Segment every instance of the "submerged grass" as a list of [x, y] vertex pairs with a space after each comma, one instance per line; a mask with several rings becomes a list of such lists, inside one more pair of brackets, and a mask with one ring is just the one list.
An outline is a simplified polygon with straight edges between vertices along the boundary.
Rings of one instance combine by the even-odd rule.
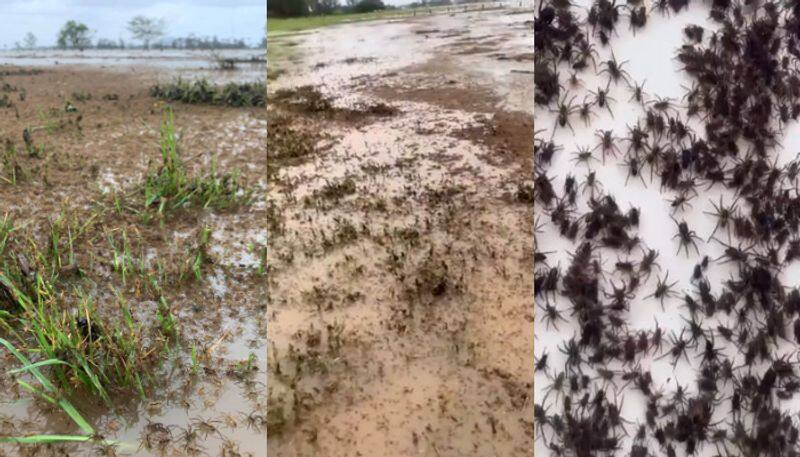
[[[142, 398], [151, 375], [160, 365], [170, 340], [175, 337], [174, 324], [168, 332], [149, 332], [143, 322], [137, 322], [123, 296], [112, 287], [117, 303], [104, 303], [105, 314], [98, 313], [94, 297], [85, 292], [80, 284], [72, 283], [71, 278], [79, 278], [83, 275], [76, 260], [75, 245], [92, 223], [92, 219], [81, 221], [63, 213], [45, 227], [43, 236], [27, 236], [18, 234], [22, 229], [7, 216], [0, 221], [0, 332], [4, 338], [14, 341], [21, 352], [35, 355], [35, 359], [44, 361], [59, 360], [57, 364], [48, 362], [48, 372], [53, 383], [66, 393], [86, 392], [101, 398], [110, 407], [112, 394], [121, 391], [137, 391]], [[121, 264], [121, 255], [115, 254], [114, 265]], [[123, 252], [127, 252], [127, 243], [123, 242]], [[166, 302], [162, 297], [161, 310]], [[115, 304], [119, 311], [113, 314]]]
[[52, 404], [56, 405], [69, 416], [76, 425], [80, 428], [84, 435], [36, 435], [21, 437], [0, 437], [0, 442], [27, 443], [35, 444], [68, 441], [89, 441], [95, 434], [95, 430], [80, 414], [77, 410], [67, 399], [60, 396], [60, 392], [42, 373], [39, 368], [67, 363], [57, 359], [49, 359], [32, 364], [12, 343], [0, 337], [0, 343], [7, 348], [23, 366], [19, 369], [11, 370], [11, 374], [29, 373], [38, 381], [40, 388], [36, 387], [21, 379], [16, 380], [20, 386]]
[[45, 401], [57, 407], [67, 415], [77, 427], [81, 430], [82, 434], [67, 435], [63, 434], [39, 434], [23, 436], [0, 436], [0, 443], [33, 444], [46, 444], [70, 442], [90, 442], [107, 446], [124, 446], [124, 443], [114, 440], [107, 440], [99, 437], [92, 425], [84, 418], [70, 401], [62, 395], [55, 385], [50, 382], [40, 369], [41, 368], [66, 365], [66, 362], [53, 358], [33, 363], [8, 340], [0, 338], [0, 345], [4, 346], [22, 365], [21, 368], [10, 370], [9, 373], [17, 375], [29, 374], [37, 381], [38, 387], [22, 379], [17, 379], [17, 383], [24, 389]]
[[237, 107], [265, 107], [266, 84], [260, 82], [246, 83], [236, 83], [232, 82], [222, 86], [213, 85], [207, 79], [200, 79], [190, 82], [179, 78], [171, 83], [151, 86], [150, 93], [152, 97], [170, 101], [177, 101], [192, 104], [204, 104]]

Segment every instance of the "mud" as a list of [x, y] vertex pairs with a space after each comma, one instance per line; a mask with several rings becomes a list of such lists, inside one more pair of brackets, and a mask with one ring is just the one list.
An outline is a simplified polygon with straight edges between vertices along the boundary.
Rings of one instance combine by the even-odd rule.
[[[514, 197], [519, 187], [532, 181], [532, 108], [522, 101], [533, 77], [511, 71], [526, 69], [526, 64], [512, 61], [498, 66], [494, 53], [528, 53], [533, 35], [517, 25], [532, 18], [532, 12], [510, 9], [337, 26], [290, 38], [293, 44], [280, 61], [271, 61], [268, 101], [269, 131], [269, 263], [268, 452], [283, 456], [421, 455], [426, 456], [529, 456], [533, 449], [532, 359], [533, 355], [532, 247], [532, 207]], [[466, 34], [491, 36], [491, 49], [485, 53], [459, 54], [451, 44]], [[354, 119], [343, 114], [366, 106], [387, 106], [386, 115], [365, 114]], [[284, 38], [269, 42], [279, 48]]]
[[[215, 164], [219, 171], [238, 171], [254, 196], [252, 204], [224, 210], [193, 208], [149, 221], [129, 211], [114, 211], [115, 200], [134, 205], [137, 186], [141, 184], [150, 164], [161, 160], [158, 140], [165, 104], [150, 97], [147, 90], [154, 82], [175, 77], [175, 72], [151, 71], [123, 72], [87, 66], [12, 67], [0, 66], [1, 80], [17, 89], [8, 93], [13, 106], [0, 109], [0, 138], [17, 146], [17, 184], [0, 180], [0, 213], [10, 215], [25, 234], [41, 240], [43, 228], [63, 211], [89, 227], [73, 246], [80, 274], [61, 285], [67, 297], [78, 286], [94, 300], [100, 314], [115, 315], [117, 306], [112, 287], [125, 297], [137, 321], [150, 328], [159, 297], [150, 292], [144, 279], [133, 273], [124, 281], [114, 269], [109, 242], [125, 233], [131, 246], [131, 255], [149, 271], [163, 265], [167, 279], [161, 289], [177, 321], [179, 335], [148, 383], [143, 399], [136, 392], [112, 391], [113, 409], [97, 398], [76, 392], [69, 398], [103, 438], [122, 441], [122, 447], [102, 449], [90, 444], [60, 445], [0, 445], [1, 455], [88, 455], [96, 451], [116, 455], [262, 455], [264, 444], [266, 413], [266, 280], [263, 273], [266, 242], [265, 162], [266, 118], [263, 108], [231, 108], [173, 104], [183, 158], [189, 172], [199, 173]], [[2, 371], [0, 384], [0, 435], [78, 432], [62, 411], [53, 409], [17, 386], [16, 379]], [[203, 226], [213, 231], [201, 279], [177, 278]], [[27, 129], [38, 154], [26, 154], [22, 130]], [[4, 367], [17, 367], [13, 358], [5, 351], [0, 354]], [[197, 365], [192, 368], [191, 349], [196, 349]]]

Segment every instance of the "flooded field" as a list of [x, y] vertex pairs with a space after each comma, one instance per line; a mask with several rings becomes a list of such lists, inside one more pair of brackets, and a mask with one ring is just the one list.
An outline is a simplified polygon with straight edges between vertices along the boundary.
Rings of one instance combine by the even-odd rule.
[[528, 456], [533, 451], [533, 380], [532, 169], [532, 8], [506, 8], [334, 26], [307, 33], [270, 38], [269, 101], [268, 197], [269, 257], [268, 453], [283, 456], [342, 456], [365, 455], [420, 456]]
[[[266, 418], [266, 175], [266, 114], [263, 107], [229, 106], [230, 93], [213, 105], [169, 102], [151, 96], [153, 84], [207, 75], [211, 82], [264, 80], [264, 64], [237, 64], [237, 70], [217, 71], [199, 53], [36, 52], [0, 54], [0, 319], [0, 336], [29, 363], [2, 347], [0, 382], [0, 437], [28, 437], [28, 442], [0, 442], [0, 455], [263, 455]], [[72, 436], [76, 442], [49, 444], [35, 434]], [[259, 51], [237, 53], [243, 59]]]
[[[165, 76], [193, 79], [202, 77], [218, 83], [234, 81], [244, 82], [263, 80], [266, 72], [266, 64], [263, 50], [257, 49], [191, 50], [166, 49], [162, 50], [107, 50], [89, 49], [82, 51], [67, 49], [0, 51], [0, 65], [48, 67], [69, 66], [98, 67], [114, 72], [159, 73]], [[220, 72], [220, 63], [223, 59], [233, 63], [235, 68]]]

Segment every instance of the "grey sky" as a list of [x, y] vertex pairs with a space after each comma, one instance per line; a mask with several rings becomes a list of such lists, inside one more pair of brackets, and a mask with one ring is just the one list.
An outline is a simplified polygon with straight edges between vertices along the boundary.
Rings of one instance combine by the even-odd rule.
[[251, 45], [260, 42], [264, 35], [264, 24], [266, 13], [266, 0], [2, 0], [3, 27], [0, 27], [0, 46], [12, 47], [15, 42], [22, 42], [24, 35], [30, 31], [37, 36], [39, 45], [54, 45], [58, 31], [67, 20], [73, 19], [86, 24], [93, 32], [93, 38], [123, 39], [129, 42], [131, 38], [125, 27], [132, 16], [141, 15], [164, 18], [167, 25], [167, 37], [181, 37], [193, 34], [199, 37], [215, 35], [220, 38], [243, 38]]

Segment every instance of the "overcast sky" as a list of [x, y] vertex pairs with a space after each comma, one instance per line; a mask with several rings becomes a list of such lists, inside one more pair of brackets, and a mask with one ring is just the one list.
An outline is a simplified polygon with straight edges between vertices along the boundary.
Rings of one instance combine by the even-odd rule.
[[167, 25], [167, 37], [181, 37], [193, 34], [199, 37], [215, 35], [220, 38], [242, 38], [252, 45], [260, 42], [264, 35], [266, 0], [0, 0], [0, 14], [3, 24], [0, 28], [0, 46], [12, 48], [15, 42], [21, 42], [28, 31], [35, 33], [40, 46], [54, 45], [59, 30], [66, 21], [72, 19], [84, 23], [92, 30], [94, 39], [101, 38], [130, 41], [131, 37], [126, 28], [127, 22], [136, 15], [141, 15], [164, 18]]

